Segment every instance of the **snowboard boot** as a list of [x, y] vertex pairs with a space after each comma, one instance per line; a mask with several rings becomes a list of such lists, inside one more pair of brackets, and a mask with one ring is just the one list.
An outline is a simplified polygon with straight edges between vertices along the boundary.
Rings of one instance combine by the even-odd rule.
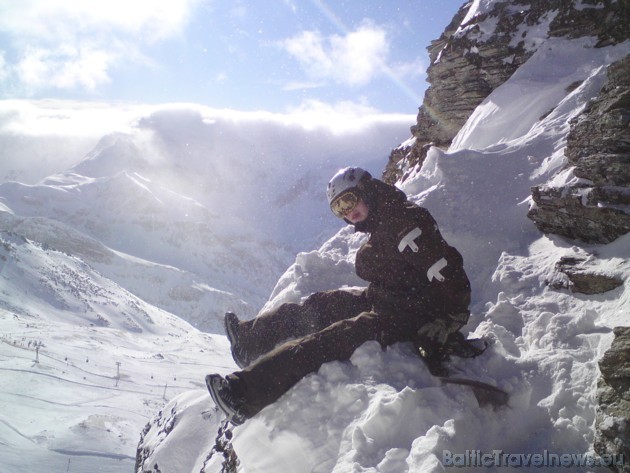
[[439, 377], [448, 376], [448, 368], [444, 365], [449, 359], [448, 355], [442, 351], [433, 347], [428, 350], [423, 347], [418, 347], [418, 353], [432, 375]]
[[449, 336], [443, 348], [443, 351], [450, 356], [454, 356], [462, 358], [474, 358], [482, 354], [489, 345], [488, 341], [481, 339], [466, 339], [462, 333], [458, 331]]
[[235, 381], [217, 374], [208, 374], [205, 379], [208, 390], [215, 404], [226, 416], [228, 421], [237, 426], [243, 424], [248, 418], [242, 409], [244, 405], [244, 400], [237, 395], [234, 385]]
[[242, 369], [246, 367], [251, 363], [244, 343], [241, 323], [235, 313], [231, 312], [226, 312], [224, 320], [224, 326], [226, 334], [231, 346], [231, 353], [234, 360], [238, 367]]

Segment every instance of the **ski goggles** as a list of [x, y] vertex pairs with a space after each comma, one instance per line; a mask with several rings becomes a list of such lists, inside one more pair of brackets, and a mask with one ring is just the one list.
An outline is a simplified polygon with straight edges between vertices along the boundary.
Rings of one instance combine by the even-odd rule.
[[360, 199], [355, 193], [351, 191], [347, 191], [336, 198], [330, 205], [330, 207], [334, 215], [339, 218], [344, 218], [355, 209]]

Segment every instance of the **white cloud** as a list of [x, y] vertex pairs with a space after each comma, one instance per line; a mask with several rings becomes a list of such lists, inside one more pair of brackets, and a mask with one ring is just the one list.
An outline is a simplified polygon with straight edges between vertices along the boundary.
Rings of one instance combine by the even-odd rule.
[[[66, 170], [82, 159], [97, 143], [101, 137], [114, 132], [120, 132], [134, 136], [138, 143], [152, 142], [157, 143], [185, 142], [188, 150], [197, 154], [187, 156], [187, 166], [195, 166], [190, 160], [194, 155], [200, 171], [216, 165], [231, 175], [243, 177], [243, 166], [252, 164], [253, 160], [264, 169], [285, 173], [301, 167], [296, 160], [315, 166], [324, 163], [318, 175], [325, 180], [343, 163], [376, 163], [376, 170], [383, 166], [391, 148], [408, 138], [409, 128], [415, 121], [415, 114], [384, 114], [364, 104], [347, 101], [331, 104], [311, 100], [285, 113], [217, 109], [190, 104], [140, 105], [136, 104], [83, 102], [54, 100], [34, 101], [16, 100], [0, 101], [0, 182], [8, 177], [33, 184], [49, 175]], [[150, 154], [151, 159], [163, 159], [165, 151], [160, 148]], [[188, 189], [196, 188], [189, 182], [185, 182]], [[20, 169], [20, 174], [16, 176], [12, 171]]]
[[30, 138], [40, 136], [50, 136], [54, 135], [74, 137], [87, 137], [96, 138], [115, 131], [127, 131], [142, 113], [153, 108], [150, 106], [133, 104], [85, 102], [58, 100], [43, 100], [39, 101], [21, 100], [2, 100], [0, 104], [0, 135], [22, 135]]
[[298, 59], [307, 69], [312, 75], [321, 76], [325, 76], [329, 75], [333, 63], [330, 53], [324, 50], [324, 40], [319, 32], [309, 31], [305, 31], [301, 35], [285, 40], [283, 44], [287, 51]]
[[178, 33], [187, 22], [194, 7], [203, 0], [106, 0], [83, 0], [79, 2], [70, 2], [66, 0], [22, 0], [18, 2], [7, 0], [0, 0], [2, 11], [0, 18], [0, 30], [26, 38], [43, 40], [47, 39], [75, 37], [82, 35], [116, 31], [120, 33], [141, 34], [146, 41], [154, 41], [166, 38]]
[[53, 50], [38, 48], [27, 48], [22, 59], [16, 65], [15, 70], [22, 83], [30, 89], [37, 89], [51, 86], [60, 89], [70, 89], [78, 87], [88, 90], [94, 90], [100, 85], [109, 82], [108, 68], [117, 61], [117, 54], [106, 50], [86, 45], [79, 47], [71, 45], [63, 45]]
[[376, 123], [404, 123], [413, 124], [415, 115], [393, 113], [387, 114], [379, 111], [369, 105], [365, 99], [359, 102], [349, 101], [342, 101], [335, 103], [328, 103], [318, 100], [310, 99], [304, 101], [297, 107], [291, 109], [287, 112], [286, 116], [307, 129], [325, 128], [330, 130], [333, 134], [340, 133], [356, 132], [369, 127]]
[[194, 7], [205, 0], [106, 0], [82, 0], [78, 2], [70, 2], [66, 0], [23, 0], [16, 2], [9, 0], [0, 0], [0, 30], [9, 40], [6, 48], [13, 51], [12, 56], [18, 58], [16, 64], [5, 64], [5, 70], [9, 68], [28, 90], [43, 88], [58, 88], [65, 89], [77, 87], [91, 91], [110, 80], [110, 71], [124, 61], [138, 60], [147, 62], [137, 50], [137, 43], [151, 44], [180, 34], [190, 18]]
[[364, 22], [361, 26], [343, 36], [335, 35], [324, 37], [319, 31], [304, 31], [299, 35], [286, 40], [282, 43], [283, 47], [300, 62], [310, 76], [314, 78], [332, 79], [337, 82], [353, 86], [365, 85], [375, 77], [383, 72], [389, 52], [389, 43], [386, 31], [370, 22]]
[[[309, 99], [304, 101], [297, 107], [290, 109], [289, 114], [293, 116], [321, 116], [320, 123], [326, 123], [329, 121], [324, 117], [331, 116], [336, 116], [346, 120], [352, 120], [357, 118], [375, 115], [383, 116], [383, 114], [364, 102], [341, 101], [333, 104], [314, 99]], [[299, 119], [300, 123], [303, 120]]]
[[[319, 100], [309, 99], [283, 113], [276, 113], [265, 111], [244, 111], [228, 109], [217, 109], [200, 105], [188, 104], [169, 104], [153, 105], [129, 103], [86, 102], [62, 100], [0, 100], [0, 137], [4, 134], [34, 136], [60, 135], [82, 137], [90, 137], [101, 136], [115, 131], [128, 132], [135, 127], [141, 117], [155, 113], [184, 111], [188, 113], [201, 115], [207, 123], [222, 120], [233, 121], [246, 130], [254, 123], [275, 124], [279, 126], [297, 127], [308, 130], [318, 129], [333, 133], [364, 132], [366, 128], [380, 124], [400, 123], [403, 129], [415, 122], [416, 114], [384, 113], [367, 104], [366, 100], [361, 102], [345, 101], [327, 103]], [[0, 148], [0, 161], [3, 155]]]

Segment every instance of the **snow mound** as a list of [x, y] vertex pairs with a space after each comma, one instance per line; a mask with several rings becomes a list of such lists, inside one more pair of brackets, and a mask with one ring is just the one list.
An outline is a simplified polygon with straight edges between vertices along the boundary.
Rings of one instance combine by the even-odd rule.
[[230, 370], [234, 367], [225, 338], [201, 333], [179, 318], [141, 300], [95, 270], [79, 257], [51, 248], [14, 232], [0, 231], [0, 368], [4, 380], [0, 389], [0, 403], [6, 407], [0, 414], [0, 454], [3, 472], [45, 471], [92, 471], [96, 463], [104, 473], [115, 473], [133, 468], [139, 431], [149, 418], [171, 397], [201, 387], [200, 378], [209, 365], [218, 370]]

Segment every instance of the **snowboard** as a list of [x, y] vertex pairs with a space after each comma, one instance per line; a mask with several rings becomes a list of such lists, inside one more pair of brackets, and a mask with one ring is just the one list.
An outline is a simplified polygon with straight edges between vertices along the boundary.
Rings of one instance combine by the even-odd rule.
[[476, 380], [454, 376], [449, 373], [443, 362], [448, 360], [452, 356], [463, 358], [474, 358], [483, 354], [488, 347], [492, 344], [492, 341], [484, 339], [465, 339], [461, 333], [457, 332], [455, 337], [449, 340], [440, 356], [436, 357], [431, 357], [419, 346], [419, 354], [431, 373], [441, 381], [442, 385], [452, 384], [466, 386], [470, 387], [481, 406], [491, 405], [495, 407], [507, 406], [509, 399], [508, 393], [490, 384]]
[[443, 376], [437, 376], [443, 385], [451, 384], [467, 386], [471, 388], [480, 406], [485, 406], [490, 405], [496, 407], [507, 406], [509, 401], [509, 397], [508, 393], [497, 387], [480, 381], [463, 378]]

